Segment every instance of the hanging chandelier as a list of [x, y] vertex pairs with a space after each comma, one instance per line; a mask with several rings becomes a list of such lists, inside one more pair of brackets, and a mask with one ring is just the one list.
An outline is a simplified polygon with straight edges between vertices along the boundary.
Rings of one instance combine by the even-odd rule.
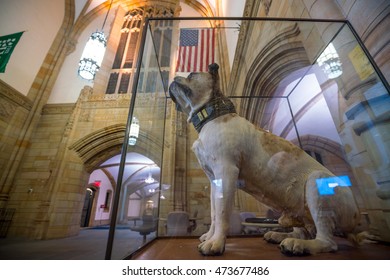
[[97, 71], [99, 70], [104, 56], [107, 44], [107, 40], [104, 34], [103, 29], [112, 5], [112, 0], [111, 2], [102, 26], [101, 31], [97, 31], [92, 34], [89, 39], [85, 47], [80, 60], [79, 64], [78, 73], [81, 78], [88, 80], [93, 80]]
[[[155, 182], [155, 180], [152, 176], [152, 170], [150, 165], [149, 168], [149, 173], [148, 177], [143, 181], [147, 184], [151, 184]], [[152, 191], [153, 193], [154, 191], [154, 190]], [[151, 193], [151, 190], [149, 190], [150, 191]]]
[[79, 64], [78, 74], [84, 79], [93, 80], [97, 71], [98, 71], [101, 65], [105, 51], [107, 42], [105, 35], [102, 31], [95, 31], [90, 37], [82, 54]]
[[342, 71], [341, 62], [338, 54], [333, 44], [331, 43], [330, 43], [317, 60], [318, 65], [322, 68], [324, 72], [328, 77], [330, 79], [334, 79], [338, 77], [343, 73]]
[[135, 145], [139, 135], [140, 126], [139, 125], [139, 120], [135, 117], [132, 118], [132, 124], [131, 122], [129, 137], [128, 144], [132, 146], [134, 146]]

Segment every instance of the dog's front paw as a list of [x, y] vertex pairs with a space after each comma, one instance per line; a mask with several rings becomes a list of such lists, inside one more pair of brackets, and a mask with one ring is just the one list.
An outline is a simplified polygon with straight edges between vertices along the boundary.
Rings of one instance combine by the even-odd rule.
[[199, 239], [202, 243], [203, 242], [210, 239], [209, 234], [210, 233], [206, 233], [202, 235]]
[[216, 239], [212, 238], [212, 239], [207, 240], [198, 245], [198, 249], [201, 254], [204, 255], [221, 255], [224, 253], [225, 249], [225, 238], [220, 238]]
[[212, 238], [214, 234], [214, 228], [215, 227], [211, 226], [208, 232], [202, 235], [202, 236], [198, 239], [202, 242], [206, 241]]

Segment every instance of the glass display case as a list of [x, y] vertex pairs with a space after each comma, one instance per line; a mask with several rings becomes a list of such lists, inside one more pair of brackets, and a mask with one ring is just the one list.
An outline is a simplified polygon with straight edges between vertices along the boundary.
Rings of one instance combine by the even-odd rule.
[[[192, 144], [199, 135], [185, 115], [177, 110], [168, 93], [168, 87], [175, 76], [187, 76], [191, 72], [206, 71], [208, 65], [214, 62], [218, 63], [222, 92], [234, 102], [237, 113], [257, 126], [286, 139], [298, 146], [338, 176], [347, 176], [351, 182], [351, 188], [360, 209], [362, 224], [384, 241], [390, 241], [388, 224], [390, 205], [390, 128], [389, 115], [390, 101], [388, 84], [364, 46], [348, 22], [338, 21], [259, 18], [175, 18], [169, 19], [149, 19], [145, 21], [133, 89], [126, 134], [122, 151], [110, 231], [106, 255], [108, 259], [125, 259], [155, 239], [175, 236], [196, 237], [207, 231], [210, 224], [210, 205], [209, 182], [191, 149]], [[234, 235], [263, 234], [265, 229], [245, 226], [246, 219], [256, 216], [276, 221], [279, 215], [238, 188], [234, 202], [229, 234]], [[126, 176], [132, 168], [129, 158], [140, 156], [148, 158], [149, 177]], [[122, 228], [130, 229], [131, 235], [122, 236]]]

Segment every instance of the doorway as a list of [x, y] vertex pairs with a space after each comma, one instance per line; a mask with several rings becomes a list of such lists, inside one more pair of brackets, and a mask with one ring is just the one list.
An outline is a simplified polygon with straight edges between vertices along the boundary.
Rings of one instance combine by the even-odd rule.
[[95, 194], [95, 192], [90, 188], [86, 188], [84, 203], [81, 216], [80, 226], [83, 227], [88, 227], [89, 225], [92, 209], [93, 202]]

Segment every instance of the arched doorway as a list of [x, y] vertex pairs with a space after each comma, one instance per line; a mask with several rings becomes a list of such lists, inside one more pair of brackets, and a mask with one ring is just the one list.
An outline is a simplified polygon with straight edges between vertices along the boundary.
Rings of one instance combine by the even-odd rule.
[[[142, 216], [145, 211], [149, 211], [156, 212], [159, 197], [160, 175], [160, 167], [151, 159], [139, 153], [133, 152], [128, 152], [126, 158], [125, 169], [123, 181], [124, 190], [125, 194], [119, 206], [119, 217], [120, 223], [125, 225], [131, 224]], [[82, 221], [89, 212], [90, 218], [89, 226], [104, 226], [109, 224], [113, 205], [113, 201], [118, 174], [121, 155], [117, 155], [108, 159], [99, 165], [91, 174], [89, 180], [89, 186], [93, 185], [92, 192], [87, 189], [84, 206], [81, 216]], [[88, 207], [94, 207], [88, 212]], [[89, 202], [94, 199], [95, 203]]]
[[[102, 226], [110, 225], [110, 221], [117, 184], [121, 155], [120, 153], [123, 142], [125, 128], [125, 124], [115, 124], [101, 129], [87, 135], [75, 142], [70, 148], [78, 154], [83, 162], [86, 170], [89, 174], [89, 178], [86, 176], [86, 184], [95, 191], [94, 197], [94, 201], [90, 215], [89, 227]], [[123, 198], [120, 205], [120, 219], [125, 223], [129, 222], [128, 217], [132, 217], [142, 212], [142, 207], [146, 207], [149, 194], [159, 193], [158, 189], [160, 185], [160, 171], [161, 159], [160, 161], [162, 143], [160, 139], [144, 132], [142, 129], [137, 140], [137, 145], [131, 146], [131, 150], [126, 155], [125, 169], [122, 180], [123, 187], [121, 189], [126, 191], [127, 200]], [[155, 181], [152, 183], [141, 183], [151, 176]], [[141, 207], [137, 212], [134, 206], [137, 202]], [[84, 210], [77, 214], [81, 220]], [[141, 196], [143, 200], [136, 202], [134, 198], [138, 199]], [[156, 208], [158, 204], [157, 198], [153, 208]], [[132, 207], [130, 211], [127, 207]], [[99, 182], [98, 186], [95, 182]], [[132, 195], [131, 199], [128, 198]]]

